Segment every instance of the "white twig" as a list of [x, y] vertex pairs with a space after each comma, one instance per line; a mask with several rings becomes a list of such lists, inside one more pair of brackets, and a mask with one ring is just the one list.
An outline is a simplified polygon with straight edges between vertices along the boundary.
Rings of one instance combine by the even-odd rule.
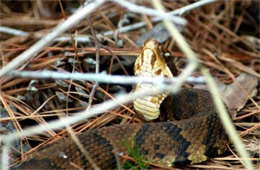
[[71, 16], [66, 20], [62, 23], [57, 26], [53, 31], [48, 34], [35, 44], [32, 46], [27, 50], [21, 54], [0, 70], [0, 78], [7, 74], [9, 71], [13, 70], [21, 65], [25, 62], [29, 60], [43, 48], [50, 43], [59, 35], [69, 29], [75, 25], [88, 15], [103, 3], [106, 1], [104, 0], [96, 0], [86, 6], [79, 9]]
[[7, 27], [3, 26], [0, 26], [0, 32], [2, 33], [11, 34], [9, 35], [23, 36], [27, 36], [31, 33], [25, 32], [20, 30]]
[[[182, 15], [192, 10], [208, 4], [219, 1], [220, 0], [200, 0], [200, 1], [193, 3], [189, 5], [187, 5], [174, 11], [166, 13], [168, 14], [166, 15]], [[158, 21], [162, 19], [163, 18], [158, 18], [160, 17], [156, 18], [152, 21]]]
[[[183, 7], [167, 13], [166, 15], [171, 15], [169, 16], [176, 15], [183, 15], [183, 14], [188, 12], [199, 7], [218, 1], [219, 0], [203, 0], [196, 2]], [[146, 24], [147, 23], [142, 21], [134, 24], [123, 27], [121, 27], [119, 32], [122, 33], [137, 29], [145, 26]], [[103, 34], [103, 36], [110, 36], [114, 34], [114, 31], [108, 31]], [[152, 20], [153, 24], [154, 23], [158, 22], [162, 20], [162, 17], [157, 17], [153, 19]]]
[[[3, 33], [11, 35], [20, 36], [27, 36], [32, 35], [36, 38], [41, 38], [47, 34], [40, 33], [36, 33], [36, 34], [30, 32], [26, 32], [21, 30], [16, 29], [4, 26], [0, 26], [0, 33]], [[89, 36], [87, 35], [80, 35], [74, 38], [74, 39], [78, 41], [76, 42], [90, 42], [91, 40]], [[56, 42], [64, 41], [62, 42], [67, 41], [71, 41], [71, 36], [69, 35], [65, 35], [58, 37], [53, 40], [54, 42], [58, 41]]]
[[[151, 83], [159, 85], [167, 85], [172, 84], [176, 82], [178, 78], [154, 77], [144, 77], [128, 76], [124, 76], [110, 75], [102, 73], [96, 74], [98, 73], [70, 73], [66, 72], [48, 71], [12, 71], [7, 75], [13, 77], [32, 78], [44, 79], [65, 80], [85, 80], [98, 82], [103, 83], [125, 84], [149, 83]], [[198, 84], [206, 83], [203, 77], [192, 77], [184, 76], [187, 77], [186, 81]], [[186, 67], [189, 68], [189, 66]]]
[[[83, 43], [87, 42], [91, 42], [92, 40], [91, 41], [90, 36], [86, 35], [79, 35], [73, 39], [75, 39], [75, 41]], [[58, 37], [54, 39], [55, 42], [66, 41], [71, 41], [71, 37], [69, 36], [63, 35], [65, 36]]]
[[[91, 31], [95, 45], [96, 49], [96, 66], [95, 70], [96, 74], [99, 74], [100, 70], [100, 45], [101, 45], [98, 41], [97, 37], [96, 36], [96, 32], [93, 27], [90, 17], [88, 17], [88, 23], [89, 21]], [[96, 90], [99, 85], [98, 81], [97, 83], [96, 81], [95, 84], [93, 86], [89, 96], [88, 105], [87, 110], [91, 107], [95, 93]]]
[[176, 24], [183, 25], [187, 24], [186, 23], [186, 20], [180, 17], [176, 16], [175, 16], [172, 14], [167, 14], [163, 12], [157, 10], [151, 9], [153, 8], [148, 8], [144, 6], [134, 4], [124, 0], [113, 0], [113, 1], [122, 6], [133, 12], [138, 13], [146, 14], [152, 16], [158, 16], [158, 17], [170, 20]]
[[11, 142], [4, 142], [2, 148], [2, 157], [1, 164], [2, 162], [1, 167], [1, 169], [4, 170], [8, 170], [9, 160], [10, 145]]

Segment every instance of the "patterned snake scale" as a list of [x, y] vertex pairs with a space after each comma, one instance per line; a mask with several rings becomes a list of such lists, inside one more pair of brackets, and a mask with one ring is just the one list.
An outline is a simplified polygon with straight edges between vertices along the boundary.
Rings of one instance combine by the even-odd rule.
[[[125, 141], [130, 141], [129, 145], [133, 145], [134, 141], [143, 159], [153, 163], [169, 167], [177, 165], [198, 163], [206, 160], [210, 157], [222, 153], [227, 149], [228, 139], [219, 119], [209, 92], [197, 89], [183, 89], [177, 94], [172, 95], [164, 94], [134, 100], [134, 107], [139, 115], [140, 113], [146, 120], [159, 119], [168, 120], [164, 122], [143, 123], [124, 125], [117, 125], [98, 129], [85, 132], [78, 135], [79, 140], [94, 162], [102, 169], [112, 169], [117, 168], [117, 160], [115, 155], [129, 155], [129, 151], [126, 146]], [[86, 158], [70, 138], [65, 138], [27, 156], [26, 160], [15, 168], [19, 169], [93, 169], [92, 165], [88, 162]], [[141, 53], [137, 59], [135, 65], [135, 74], [138, 76], [161, 76], [172, 77], [173, 75], [162, 57], [162, 46], [156, 41], [151, 39], [146, 41]], [[149, 89], [157, 88], [146, 84], [138, 84], [136, 90]], [[122, 165], [120, 156], [117, 157]], [[142, 114], [142, 109], [145, 110]]]

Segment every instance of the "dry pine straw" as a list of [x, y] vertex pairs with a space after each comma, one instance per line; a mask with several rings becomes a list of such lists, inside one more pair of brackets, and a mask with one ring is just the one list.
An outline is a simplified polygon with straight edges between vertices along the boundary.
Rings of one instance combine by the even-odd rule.
[[[188, 20], [188, 24], [183, 32], [192, 49], [200, 55], [201, 62], [208, 67], [213, 75], [223, 83], [231, 83], [242, 71], [259, 77], [259, 59], [258, 61], [259, 50], [254, 43], [259, 34], [256, 30], [245, 32], [258, 26], [254, 20], [254, 13], [248, 11], [254, 11], [255, 1], [230, 1], [215, 3], [195, 10], [184, 16]], [[9, 114], [10, 118], [2, 118], [0, 122], [5, 122], [11, 119], [16, 130], [20, 131], [27, 126], [43, 123], [61, 116], [74, 113], [87, 107], [89, 97], [93, 97], [93, 104], [100, 103], [104, 99], [113, 98], [113, 94], [121, 89], [129, 92], [130, 86], [101, 85], [97, 88], [94, 96], [89, 96], [93, 87], [93, 82], [38, 80], [32, 84], [32, 80], [19, 78], [11, 79], [5, 77], [0, 80], [2, 94], [0, 94], [1, 104]], [[36, 37], [43, 36], [64, 18], [58, 1], [26, 1], [16, 2], [21, 8], [17, 9], [10, 6], [9, 1], [1, 1], [1, 26], [6, 26], [23, 30], [34, 34], [24, 37], [5, 34], [1, 34], [1, 54], [3, 56], [0, 60], [2, 67], [37, 41]], [[22, 70], [48, 70], [88, 72], [95, 72], [95, 66], [84, 63], [84, 59], [95, 59], [96, 50], [94, 42], [73, 44], [66, 42], [57, 42], [45, 48], [30, 61], [21, 67]], [[100, 71], [106, 70], [110, 74], [132, 74], [132, 63], [140, 51], [135, 42], [139, 37], [145, 33], [142, 28], [130, 32], [115, 35], [124, 42], [122, 47], [118, 48], [114, 39], [110, 36], [102, 37], [100, 42], [109, 48], [110, 52], [101, 47], [99, 52], [100, 58]], [[258, 163], [259, 147], [259, 96], [250, 99], [241, 111], [235, 114], [234, 121], [239, 133], [246, 145], [247, 150], [251, 152], [254, 165], [259, 167]], [[93, 36], [90, 29], [92, 25], [97, 33], [118, 29], [116, 24], [126, 15], [128, 11], [112, 3], [104, 3], [91, 17], [91, 25], [85, 20], [71, 29], [66, 35], [84, 36], [88, 35]], [[90, 119], [83, 124], [76, 124], [71, 127], [77, 135], [83, 131], [114, 124], [125, 124], [142, 121], [135, 117], [131, 103], [110, 111], [98, 117]], [[241, 160], [231, 146], [230, 151], [224, 155], [211, 159], [205, 163], [189, 166], [189, 168], [202, 169], [244, 169]], [[24, 145], [34, 146], [26, 154], [30, 153], [41, 147], [59, 140], [61, 136], [68, 136], [67, 129], [57, 131], [50, 131], [43, 135], [32, 136], [24, 140]], [[166, 43], [172, 55], [176, 57], [177, 66], [182, 70], [185, 64], [185, 56], [178, 49], [174, 41], [170, 39]], [[149, 30], [155, 26], [151, 21], [151, 16], [134, 14], [129, 20], [131, 25], [141, 20], [146, 22]], [[163, 1], [163, 5], [170, 11], [190, 3], [183, 1], [173, 2]], [[66, 17], [70, 15], [69, 11], [77, 1], [62, 2]], [[164, 168], [157, 165], [151, 165], [151, 168]], [[118, 61], [111, 53], [116, 56], [122, 56]], [[151, 6], [147, 0], [143, 5]], [[28, 87], [37, 91], [28, 91]], [[23, 160], [25, 152], [21, 150]]]

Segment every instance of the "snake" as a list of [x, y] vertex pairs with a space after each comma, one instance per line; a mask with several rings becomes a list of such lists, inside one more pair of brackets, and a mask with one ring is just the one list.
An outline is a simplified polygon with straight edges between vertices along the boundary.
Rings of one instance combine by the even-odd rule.
[[[54, 143], [35, 151], [27, 156], [23, 162], [12, 169], [94, 169], [96, 167], [103, 169], [114, 169], [123, 164], [126, 160], [124, 156], [132, 157], [131, 148], [136, 148], [142, 159], [152, 164], [168, 167], [200, 163], [207, 160], [211, 157], [221, 154], [226, 151], [229, 141], [224, 129], [219, 118], [213, 101], [211, 95], [208, 91], [200, 89], [184, 88], [175, 94], [164, 93], [152, 96], [147, 96], [138, 98], [133, 101], [134, 108], [138, 116], [142, 117], [145, 121], [141, 123], [108, 126], [93, 130], [87, 131], [76, 136], [86, 152], [84, 155], [71, 138], [64, 138]], [[135, 76], [158, 77], [166, 77], [170, 78], [176, 75], [172, 70], [177, 70], [169, 67], [165, 58], [165, 51], [162, 44], [153, 39], [148, 39], [144, 44], [140, 53], [136, 60], [134, 67]], [[135, 91], [140, 92], [144, 90], [155, 90], [160, 88], [152, 84], [146, 83], [141, 83], [136, 85]]]

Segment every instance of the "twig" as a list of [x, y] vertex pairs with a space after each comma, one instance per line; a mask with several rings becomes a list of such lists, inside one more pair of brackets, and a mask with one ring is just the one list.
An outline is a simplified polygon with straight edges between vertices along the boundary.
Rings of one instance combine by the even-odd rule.
[[52, 40], [62, 33], [64, 32], [75, 25], [92, 12], [103, 3], [106, 1], [104, 0], [97, 0], [90, 3], [84, 7], [81, 8], [66, 20], [62, 23], [57, 26], [53, 31], [48, 34], [35, 44], [32, 46], [27, 50], [21, 54], [0, 70], [0, 78], [7, 74], [10, 71], [15, 69], [21, 65], [25, 62], [29, 60], [43, 48], [47, 45], [52, 42]]
[[246, 135], [247, 134], [260, 128], [260, 123], [259, 123], [254, 126], [246, 130], [239, 134], [241, 137]]
[[163, 12], [159, 11], [139, 5], [136, 5], [127, 1], [121, 0], [113, 0], [113, 1], [122, 6], [126, 8], [130, 11], [132, 11], [136, 13], [140, 13], [145, 14], [152, 16], [158, 16], [162, 18], [166, 19], [166, 18], [170, 20], [176, 24], [180, 25], [184, 25], [186, 24], [186, 20], [178, 16], [171, 14], [167, 14]]
[[25, 32], [20, 30], [7, 27], [3, 26], [0, 26], [0, 32], [3, 33], [4, 33], [17, 36], [27, 36], [31, 33]]
[[[95, 73], [98, 74], [99, 74], [100, 68], [100, 42], [99, 44], [98, 40], [96, 36], [96, 33], [93, 27], [90, 17], [88, 17], [88, 22], [89, 22], [92, 35], [92, 37], [93, 37], [96, 49], [96, 64]], [[99, 85], [98, 81], [97, 83], [96, 81], [92, 88], [91, 92], [89, 96], [89, 98], [87, 110], [91, 107], [93, 99], [96, 89]]]
[[3, 143], [2, 148], [2, 157], [1, 164], [2, 162], [1, 169], [4, 170], [8, 170], [9, 160], [9, 158], [10, 146], [11, 148], [10, 143], [12, 142], [3, 142], [2, 145]]
[[[70, 73], [66, 72], [48, 71], [20, 71], [22, 72], [17, 71], [13, 71], [8, 74], [8, 76], [13, 77], [31, 78], [46, 79], [52, 79], [57, 80], [55, 79], [64, 80], [85, 80], [98, 82], [103, 83], [125, 84], [130, 84], [147, 83], [151, 83], [159, 85], [164, 85], [164, 86], [175, 83], [179, 79], [175, 77], [174, 78], [158, 77], [142, 77], [128, 76], [112, 75], [108, 75], [104, 73], [94, 74], [96, 73]], [[187, 77], [186, 82], [190, 82], [198, 84], [206, 83], [203, 77]]]
[[[0, 33], [3, 33], [11, 35], [20, 36], [29, 36], [29, 35], [35, 38], [41, 38], [45, 36], [46, 36], [46, 34], [39, 32], [40, 33], [26, 32], [21, 30], [8, 27], [4, 26], [0, 26]], [[64, 34], [64, 35], [58, 37], [53, 40], [53, 42], [62, 42], [71, 41], [71, 36], [69, 35]], [[77, 42], [83, 42], [83, 43], [87, 42], [91, 42], [90, 36], [88, 35], [81, 35], [74, 38]], [[96, 36], [101, 36], [101, 34], [99, 34]]]
[[[175, 10], [167, 13], [166, 15], [183, 15], [183, 14], [188, 12], [199, 7], [218, 1], [219, 0], [202, 0], [191, 4]], [[119, 32], [122, 33], [137, 29], [145, 26], [146, 24], [146, 22], [139, 22], [137, 23], [123, 27], [120, 28]], [[154, 23], [158, 22], [162, 20], [162, 17], [157, 17], [153, 19], [152, 18], [152, 23]], [[109, 31], [102, 34], [105, 36], [110, 36], [114, 34], [114, 31]]]

